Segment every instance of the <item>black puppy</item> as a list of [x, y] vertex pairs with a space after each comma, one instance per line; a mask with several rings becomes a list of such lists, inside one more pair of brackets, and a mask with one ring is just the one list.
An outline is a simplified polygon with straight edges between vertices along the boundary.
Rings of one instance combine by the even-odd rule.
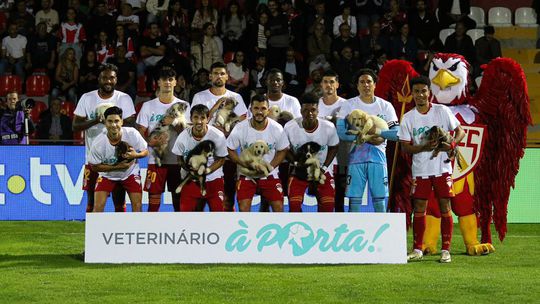
[[321, 145], [315, 142], [308, 142], [299, 147], [295, 154], [295, 158], [293, 175], [297, 177], [298, 179], [308, 181], [315, 181], [319, 182], [320, 179], [323, 174], [321, 176], [320, 167], [320, 163], [317, 156], [318, 153], [321, 149]]
[[119, 163], [126, 160], [123, 155], [129, 151], [130, 145], [127, 143], [123, 141], [120, 141], [115, 147], [115, 156], [116, 154], [117, 163]]
[[192, 180], [198, 183], [200, 187], [202, 196], [206, 195], [206, 175], [211, 172], [208, 166], [209, 157], [213, 157], [215, 149], [215, 142], [207, 140], [201, 142], [190, 151], [184, 161], [183, 167], [188, 173], [177, 188], [175, 193], [180, 193], [181, 189], [188, 181]]

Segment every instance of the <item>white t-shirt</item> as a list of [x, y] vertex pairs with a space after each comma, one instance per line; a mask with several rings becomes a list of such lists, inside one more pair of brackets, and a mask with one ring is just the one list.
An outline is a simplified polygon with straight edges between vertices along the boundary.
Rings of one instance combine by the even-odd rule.
[[[404, 115], [399, 128], [398, 135], [400, 141], [410, 142], [414, 145], [419, 145], [424, 143], [426, 133], [434, 126], [438, 126], [447, 131], [452, 131], [460, 125], [459, 122], [448, 107], [438, 104], [432, 104], [430, 110], [425, 114], [419, 113], [415, 108], [411, 110]], [[413, 177], [425, 177], [439, 175], [445, 173], [452, 173], [452, 162], [444, 163], [448, 155], [444, 152], [440, 152], [437, 157], [431, 159], [432, 151], [427, 151], [413, 154], [412, 173]]]
[[117, 21], [120, 22], [129, 22], [137, 24], [139, 24], [139, 17], [137, 15], [133, 15], [127, 16], [120, 15], [117, 17]]
[[50, 9], [48, 13], [47, 13], [43, 10], [38, 11], [35, 16], [35, 25], [39, 24], [41, 22], [45, 22], [47, 26], [47, 32], [50, 33], [52, 29], [53, 26], [59, 24], [59, 16], [57, 11], [53, 9]]
[[[365, 103], [358, 96], [347, 100], [347, 101], [342, 104], [340, 111], [338, 113], [338, 118], [345, 119], [354, 109], [359, 109], [371, 115], [375, 115], [379, 117], [388, 122], [390, 126], [397, 124], [398, 120], [397, 116], [393, 107], [391, 103], [383, 99], [378, 97], [374, 97], [374, 102], [369, 104]], [[373, 146], [385, 153], [386, 144], [386, 140], [382, 144]]]
[[331, 105], [326, 105], [323, 100], [323, 98], [319, 98], [318, 108], [319, 112], [318, 117], [325, 118], [329, 116], [333, 116], [337, 115], [342, 105], [342, 104], [347, 101], [342, 97], [338, 97], [337, 101], [333, 104]]
[[233, 112], [239, 116], [247, 115], [247, 109], [244, 102], [242, 97], [238, 94], [227, 89], [225, 94], [219, 96], [214, 94], [208, 89], [203, 91], [196, 93], [193, 98], [191, 106], [193, 107], [198, 104], [202, 104], [206, 106], [210, 109], [214, 106], [219, 99], [223, 97], [227, 97], [234, 98], [238, 103]]
[[297, 98], [286, 94], [282, 94], [284, 95], [278, 100], [273, 101], [273, 100], [268, 99], [269, 103], [269, 107], [271, 107], [275, 105], [279, 107], [281, 111], [285, 111], [289, 112], [294, 116], [292, 117], [297, 118], [301, 117], [301, 107], [299, 102]]
[[[112, 96], [107, 99], [102, 99], [99, 95], [97, 90], [89, 92], [82, 95], [74, 112], [76, 116], [84, 117], [88, 120], [92, 120], [95, 119], [95, 112], [98, 105], [104, 103], [110, 103], [114, 104], [123, 110], [123, 114], [122, 118], [125, 119], [135, 114], [136, 113], [134, 107], [133, 102], [130, 96], [120, 91], [115, 90]], [[88, 163], [89, 152], [95, 138], [101, 133], [105, 132], [105, 128], [104, 124], [100, 123], [85, 130], [86, 159]]]
[[13, 38], [9, 36], [4, 37], [2, 41], [2, 49], [5, 49], [7, 53], [8, 54], [12, 57], [16, 59], [22, 58], [25, 55], [23, 51], [25, 50], [27, 43], [27, 38], [19, 34], [14, 38]]
[[[105, 131], [96, 138], [90, 150], [88, 161], [89, 164], [104, 164], [113, 165], [117, 163], [116, 151], [116, 147], [111, 144]], [[129, 127], [122, 127], [122, 141], [126, 142], [138, 152], [146, 150], [148, 144], [136, 129]], [[99, 175], [110, 180], [119, 181], [127, 179], [131, 175], [140, 175], [140, 170], [137, 158], [128, 169], [123, 171], [119, 171], [99, 172]]]
[[[208, 125], [208, 129], [207, 132], [203, 138], [199, 140], [195, 139], [192, 134], [192, 127], [186, 129], [179, 135], [172, 149], [172, 152], [177, 155], [184, 157], [184, 161], [191, 150], [197, 146], [201, 142], [205, 140], [210, 140], [215, 144], [216, 148], [214, 152], [217, 157], [226, 157], [228, 153], [226, 146], [226, 139], [223, 133], [218, 129], [212, 126]], [[206, 176], [206, 181], [211, 181], [223, 177], [223, 171], [221, 166], [219, 169]], [[214, 163], [214, 156], [208, 159], [208, 167]], [[182, 176], [185, 176], [187, 172], [182, 168]]]
[[[318, 128], [311, 132], [307, 132], [302, 126], [303, 119], [299, 118], [288, 122], [285, 126], [284, 130], [290, 143], [290, 147], [295, 151], [307, 142], [315, 142], [322, 146], [318, 154], [318, 157], [321, 165], [324, 165], [328, 152], [328, 148], [339, 144], [339, 138], [335, 126], [330, 122], [322, 118], [318, 118]], [[333, 170], [331, 169], [336, 163], [336, 159], [334, 158], [329, 166], [328, 173], [333, 174]]]
[[[157, 98], [151, 100], [144, 103], [143, 104], [137, 118], [136, 123], [148, 129], [146, 134], [150, 134], [154, 130], [165, 114], [168, 109], [174, 104], [179, 102], [184, 103], [187, 105], [185, 116], [187, 122], [190, 122], [190, 107], [187, 102], [175, 97], [171, 103], [163, 103]], [[177, 156], [172, 153], [171, 150], [178, 136], [177, 132], [172, 129], [169, 133], [169, 138], [168, 147], [162, 159], [162, 164], [178, 164], [177, 160]], [[152, 152], [149, 155], [148, 164], [155, 164], [155, 158]], [[152, 151], [152, 147], [149, 147], [149, 151]]]
[[[262, 158], [269, 163], [272, 161], [277, 151], [281, 151], [289, 147], [289, 143], [281, 125], [272, 119], [267, 119], [268, 123], [264, 130], [260, 131], [253, 128], [250, 123], [251, 119], [247, 119], [236, 125], [227, 139], [227, 147], [232, 150], [236, 150], [240, 147], [242, 151], [250, 146], [249, 145], [253, 143], [257, 140], [263, 140], [269, 145], [269, 152]], [[276, 178], [278, 177], [278, 168], [277, 167], [269, 174]]]

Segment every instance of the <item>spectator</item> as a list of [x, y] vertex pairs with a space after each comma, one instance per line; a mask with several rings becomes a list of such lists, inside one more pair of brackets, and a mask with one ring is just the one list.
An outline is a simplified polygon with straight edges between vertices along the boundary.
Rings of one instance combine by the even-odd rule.
[[13, 23], [17, 24], [19, 34], [26, 36], [30, 35], [34, 31], [34, 27], [35, 23], [34, 18], [31, 14], [26, 11], [26, 5], [25, 1], [18, 1], [15, 6], [15, 10], [10, 13], [9, 19], [9, 23]]
[[90, 43], [95, 43], [98, 39], [101, 32], [105, 32], [110, 37], [113, 33], [115, 22], [114, 18], [108, 14], [107, 7], [104, 0], [97, 0], [96, 5], [95, 14], [92, 14], [88, 19], [86, 29], [88, 38], [90, 41]]
[[147, 0], [146, 3], [146, 9], [148, 12], [147, 21], [148, 26], [152, 23], [160, 23], [160, 20], [166, 15], [169, 5], [169, 0]]
[[130, 35], [126, 35], [125, 27], [121, 25], [117, 25], [116, 28], [116, 37], [112, 44], [114, 47], [123, 46], [126, 48], [125, 58], [131, 61], [135, 61], [135, 44], [133, 39]]
[[[324, 25], [320, 24], [316, 24], [314, 28], [313, 34], [310, 35], [307, 40], [307, 47], [309, 56], [308, 61], [310, 63], [322, 55], [324, 57], [324, 61], [327, 61], [331, 59], [331, 49], [332, 39], [325, 31]], [[318, 61], [322, 61], [321, 57]]]
[[178, 74], [177, 78], [177, 82], [175, 87], [174, 90], [174, 95], [178, 98], [182, 100], [184, 100], [191, 104], [192, 94], [191, 95], [192, 88], [191, 90], [191, 85], [183, 74]]
[[282, 66], [280, 70], [283, 71], [284, 80], [285, 88], [284, 90], [287, 94], [295, 96], [300, 96], [304, 92], [306, 79], [307, 79], [307, 68], [302, 60], [297, 59], [295, 50], [291, 47], [289, 47], [286, 54], [286, 61], [284, 66]]
[[388, 58], [387, 54], [384, 50], [380, 49], [381, 50], [375, 51], [373, 58], [367, 61], [366, 66], [368, 68], [372, 70], [377, 74], [379, 73], [383, 66], [386, 62]]
[[60, 60], [57, 66], [55, 75], [54, 84], [51, 94], [51, 99], [55, 99], [59, 97], [57, 96], [63, 95], [70, 101], [75, 103], [77, 100], [77, 96], [76, 87], [78, 79], [79, 73], [79, 69], [76, 62], [75, 57], [75, 52], [72, 48], [68, 48], [60, 58]]
[[325, 26], [325, 33], [333, 33], [333, 28], [332, 17], [326, 13], [326, 8], [324, 0], [318, 0], [315, 4], [315, 14], [311, 15], [308, 15], [307, 22], [308, 32], [313, 33], [315, 29], [315, 26], [319, 24]]
[[122, 5], [121, 14], [117, 17], [116, 22], [117, 25], [121, 25], [125, 27], [131, 31], [131, 32], [136, 33], [138, 32], [140, 22], [139, 20], [139, 16], [135, 15], [133, 11], [132, 6], [128, 3], [123, 3]]
[[135, 84], [136, 74], [136, 68], [135, 64], [126, 58], [127, 51], [125, 45], [119, 45], [116, 47], [115, 56], [108, 59], [108, 63], [113, 64], [118, 67], [116, 90], [117, 89], [127, 94], [134, 100], [136, 96], [136, 88]]
[[78, 87], [80, 94], [83, 94], [98, 89], [98, 79], [100, 70], [99, 65], [101, 64], [97, 62], [97, 58], [95, 50], [88, 49], [85, 54], [81, 61], [81, 66], [79, 74], [80, 74]]
[[234, 0], [229, 3], [227, 10], [222, 19], [221, 26], [222, 36], [224, 44], [224, 52], [233, 51], [237, 51], [239, 43], [246, 29], [246, 19], [239, 10], [239, 6], [238, 1]]
[[266, 85], [266, 57], [264, 53], [258, 53], [256, 61], [255, 68], [250, 70], [250, 86], [254, 91], [255, 94], [264, 94], [266, 91], [265, 83]]
[[414, 33], [417, 39], [417, 44], [419, 49], [433, 51], [442, 49], [442, 44], [439, 39], [439, 32], [440, 30], [438, 22], [436, 18], [433, 14], [429, 13], [426, 7], [426, 0], [417, 0], [415, 7], [408, 16], [408, 21], [411, 33]]
[[6, 108], [0, 109], [0, 145], [5, 145], [28, 144], [27, 139], [25, 136], [25, 117], [27, 117], [29, 122], [28, 127], [29, 127], [28, 134], [33, 132], [34, 126], [30, 116], [30, 108], [23, 109], [19, 102], [19, 96], [17, 92], [9, 92], [6, 97]]
[[340, 35], [333, 39], [331, 48], [334, 61], [340, 61], [340, 55], [345, 47], [349, 47], [353, 53], [353, 57], [357, 59], [359, 58], [359, 42], [356, 37], [351, 37], [350, 33], [351, 29], [349, 25], [344, 23], [345, 24], [340, 25]]
[[267, 64], [269, 68], [278, 68], [283, 66], [285, 62], [287, 49], [289, 45], [289, 34], [288, 21], [287, 17], [280, 12], [277, 0], [268, 0], [268, 7], [270, 11], [270, 17], [266, 29], [266, 35], [268, 39], [267, 44]]
[[353, 16], [351, 16], [351, 7], [349, 3], [345, 1], [345, 4], [341, 6], [342, 11], [341, 15], [339, 15], [334, 18], [333, 25], [333, 33], [334, 37], [338, 37], [340, 34], [339, 29], [340, 25], [344, 23], [350, 26], [351, 28], [350, 34], [352, 38], [353, 37], [356, 36], [357, 30], [356, 18]]
[[49, 108], [40, 114], [40, 118], [37, 127], [37, 138], [43, 140], [47, 140], [46, 144], [67, 145], [72, 143], [64, 141], [68, 141], [73, 140], [72, 123], [70, 118], [66, 114], [61, 112], [61, 100], [57, 99], [53, 99], [50, 104]]
[[95, 48], [97, 56], [97, 61], [101, 64], [102, 64], [106, 63], [107, 59], [113, 56], [114, 56], [114, 49], [107, 33], [107, 31], [101, 31], [99, 34], [97, 44], [96, 42]]
[[474, 66], [476, 59], [476, 51], [471, 37], [466, 34], [467, 29], [465, 23], [460, 21], [456, 23], [456, 29], [454, 33], [447, 37], [445, 44], [445, 52], [452, 53], [463, 55], [472, 66]]
[[[209, 76], [209, 71], [206, 69], [203, 68], [199, 69], [195, 76], [193, 89], [191, 93], [194, 95], [199, 92], [209, 89], [211, 86]], [[192, 102], [193, 96], [190, 99]]]
[[370, 34], [364, 37], [361, 42], [361, 55], [362, 61], [366, 61], [370, 60], [377, 51], [382, 50], [387, 53], [391, 52], [390, 51], [390, 41], [389, 37], [381, 32], [381, 24], [377, 21], [372, 23], [370, 27]]
[[379, 20], [379, 19], [383, 14], [383, 0], [356, 0], [356, 18], [358, 22], [358, 30], [362, 30], [367, 29], [369, 24], [373, 24], [374, 22]]
[[140, 48], [141, 61], [138, 62], [137, 69], [137, 76], [142, 76], [146, 74], [152, 77], [147, 77], [147, 81], [146, 85], [148, 91], [152, 91], [152, 82], [155, 77], [156, 72], [153, 69], [162, 58], [165, 54], [166, 50], [166, 40], [161, 34], [157, 23], [152, 23], [148, 25], [149, 33], [147, 37], [143, 37], [142, 44]]
[[189, 52], [190, 43], [189, 32], [190, 28], [189, 17], [182, 6], [180, 0], [172, 0], [170, 4], [167, 16], [164, 18], [163, 25], [164, 32], [167, 36], [168, 47], [176, 50], [179, 52]]
[[191, 49], [192, 61], [192, 70], [198, 70], [202, 68], [209, 70], [211, 65], [215, 62], [222, 61], [222, 57], [220, 55], [218, 46], [216, 42], [211, 35], [212, 35], [213, 31], [213, 27], [212, 23], [208, 22], [203, 28], [204, 34], [201, 38], [193, 40]]
[[0, 75], [10, 72], [14, 69], [16, 75], [20, 77], [24, 81], [25, 72], [24, 69], [25, 65], [24, 61], [25, 57], [25, 51], [27, 44], [27, 38], [17, 33], [17, 24], [9, 24], [8, 31], [9, 35], [2, 39], [2, 47], [0, 65]]
[[66, 16], [67, 21], [62, 23], [60, 29], [59, 36], [60, 40], [59, 51], [59, 56], [63, 55], [64, 51], [68, 48], [74, 48], [77, 62], [79, 62], [82, 56], [82, 48], [83, 44], [86, 40], [86, 33], [84, 28], [82, 24], [77, 22], [77, 18], [76, 11], [72, 8], [68, 8]]
[[246, 35], [246, 45], [247, 43], [246, 51], [246, 55], [256, 55], [249, 58], [251, 63], [255, 61], [257, 55], [261, 53], [265, 53], [267, 48], [267, 41], [266, 30], [268, 22], [269, 17], [267, 11], [263, 11], [259, 13], [258, 18], [257, 17], [258, 22], [252, 26], [248, 27]]
[[217, 10], [212, 7], [208, 0], [201, 0], [199, 8], [195, 12], [191, 25], [192, 28], [197, 29], [202, 29], [204, 25], [209, 22], [213, 24], [216, 28], [218, 24], [218, 14]]
[[340, 60], [334, 64], [334, 69], [338, 75], [340, 80], [340, 86], [343, 94], [349, 98], [355, 94], [356, 86], [352, 82], [354, 74], [361, 68], [361, 64], [358, 60], [354, 59], [352, 48], [346, 45], [342, 50]]
[[36, 28], [37, 30], [35, 34], [31, 36], [28, 45], [26, 55], [26, 69], [29, 73], [34, 69], [45, 69], [50, 77], [54, 76], [55, 63], [57, 56], [56, 50], [57, 48], [57, 38], [46, 32], [46, 26], [45, 22], [40, 22]]
[[462, 22], [464, 23], [466, 29], [472, 29], [476, 28], [476, 23], [473, 19], [468, 16], [470, 13], [470, 0], [438, 0], [438, 17], [441, 28], [444, 29], [449, 28], [450, 25], [455, 23]]
[[398, 29], [399, 31], [399, 26], [407, 21], [407, 16], [405, 11], [401, 10], [398, 0], [390, 0], [390, 11], [384, 14], [383, 18], [380, 19], [381, 30], [384, 34], [391, 35], [399, 34]]
[[42, 0], [41, 2], [42, 10], [38, 11], [35, 16], [35, 23], [36, 25], [41, 22], [45, 22], [47, 26], [47, 32], [50, 33], [54, 30], [55, 30], [59, 23], [59, 16], [57, 11], [53, 9], [52, 10], [51, 0]]
[[493, 26], [485, 26], [484, 29], [484, 36], [475, 41], [475, 45], [477, 57], [477, 61], [478, 65], [486, 64], [490, 62], [491, 60], [502, 56], [500, 42], [494, 37], [495, 29]]
[[403, 56], [408, 62], [416, 63], [417, 54], [417, 50], [416, 39], [409, 34], [409, 26], [407, 23], [403, 23], [399, 28], [399, 35], [394, 36], [392, 40], [392, 58], [399, 58]]
[[321, 69], [313, 69], [315, 70], [311, 70], [310, 77], [311, 83], [308, 84], [305, 89], [304, 93], [311, 93], [315, 94], [320, 99], [323, 95], [322, 80], [322, 73]]
[[229, 75], [227, 82], [228, 89], [240, 94], [244, 93], [244, 89], [248, 87], [249, 81], [249, 71], [245, 64], [245, 57], [242, 51], [235, 52], [233, 61], [227, 64], [227, 72]]

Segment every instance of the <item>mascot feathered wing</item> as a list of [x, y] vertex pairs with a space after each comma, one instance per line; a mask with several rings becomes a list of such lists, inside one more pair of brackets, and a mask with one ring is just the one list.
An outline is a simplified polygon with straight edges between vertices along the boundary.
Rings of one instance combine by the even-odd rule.
[[[466, 132], [466, 136], [459, 146], [460, 154], [454, 165], [454, 191], [457, 195], [452, 201], [452, 210], [459, 216], [460, 227], [468, 253], [472, 255], [485, 254], [492, 252], [490, 225], [492, 218], [502, 241], [506, 233], [506, 217], [509, 194], [519, 167], [519, 160], [524, 155], [527, 127], [531, 122], [528, 93], [524, 73], [520, 66], [513, 60], [506, 58], [499, 58], [490, 62], [485, 69], [481, 86], [475, 96], [470, 96], [468, 75], [469, 65], [461, 55], [439, 53], [434, 56], [429, 71], [434, 102], [447, 105], [461, 122]], [[427, 251], [435, 253], [439, 233], [440, 213], [436, 202], [432, 199], [429, 203], [425, 244]], [[396, 208], [400, 208], [400, 201], [410, 190], [410, 171], [396, 169], [394, 188], [390, 200], [395, 203]], [[394, 61], [391, 65], [382, 67], [380, 79], [400, 75], [409, 70], [410, 63], [402, 61]], [[477, 215], [480, 219], [482, 232], [482, 245], [477, 238]], [[410, 166], [405, 157], [398, 158], [398, 166]], [[399, 90], [391, 90], [379, 96], [398, 95]], [[417, 73], [408, 73], [409, 77], [414, 77]], [[402, 176], [403, 171], [409, 176]], [[406, 78], [401, 78], [402, 84]], [[396, 107], [397, 113], [401, 108]]]

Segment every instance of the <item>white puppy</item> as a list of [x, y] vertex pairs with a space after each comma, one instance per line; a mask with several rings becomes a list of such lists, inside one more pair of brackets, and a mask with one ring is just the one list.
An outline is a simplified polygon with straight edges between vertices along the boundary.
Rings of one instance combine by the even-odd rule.
[[381, 131], [389, 129], [386, 121], [379, 117], [374, 115], [370, 115], [363, 111], [358, 109], [351, 111], [351, 113], [347, 116], [347, 120], [351, 128], [347, 132], [348, 134], [352, 134], [357, 136], [356, 144], [360, 144], [370, 140], [376, 137], [380, 137]]

